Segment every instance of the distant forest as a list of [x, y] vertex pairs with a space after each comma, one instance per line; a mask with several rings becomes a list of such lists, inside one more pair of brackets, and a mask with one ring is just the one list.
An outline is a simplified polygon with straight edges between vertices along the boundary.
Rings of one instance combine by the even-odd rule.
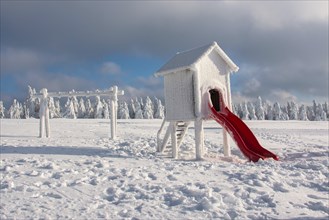
[[[311, 105], [299, 105], [292, 101], [281, 106], [277, 101], [273, 104], [267, 101], [263, 102], [260, 96], [255, 102], [245, 102], [232, 105], [234, 113], [244, 120], [291, 120], [314, 121], [327, 121], [329, 117], [329, 110], [328, 103], [318, 103], [314, 100]], [[98, 96], [91, 99], [87, 98], [78, 98], [73, 96], [68, 98], [63, 103], [63, 97], [61, 100], [50, 97], [48, 101], [50, 118], [69, 118], [73, 119], [80, 118], [110, 118], [109, 100], [102, 99]], [[165, 112], [165, 108], [160, 99], [156, 97], [147, 97], [145, 98], [134, 98], [127, 102], [119, 100], [118, 104], [117, 113], [118, 119], [145, 119], [164, 118]], [[0, 118], [22, 119], [31, 118], [38, 118], [39, 114], [40, 102], [39, 98], [32, 98], [37, 91], [29, 86], [26, 100], [22, 104], [15, 99], [9, 109], [5, 109], [2, 101], [0, 101]]]

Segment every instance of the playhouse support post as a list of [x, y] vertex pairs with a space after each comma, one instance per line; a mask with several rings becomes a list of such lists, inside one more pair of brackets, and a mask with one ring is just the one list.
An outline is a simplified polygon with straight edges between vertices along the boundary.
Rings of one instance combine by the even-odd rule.
[[[228, 71], [225, 78], [225, 82], [227, 90], [227, 106], [232, 112], [232, 100], [231, 95], [230, 78], [230, 72]], [[223, 131], [223, 138], [224, 152], [224, 156], [229, 157], [231, 156], [231, 149], [230, 144], [229, 137], [226, 130], [224, 128]]]
[[176, 123], [172, 123], [171, 135], [172, 151], [172, 157], [175, 159], [179, 158], [178, 157], [177, 141], [176, 131], [176, 127], [177, 127]]
[[115, 104], [113, 99], [111, 99], [111, 104], [110, 102], [111, 110], [111, 121], [110, 119], [111, 123], [111, 139], [115, 139], [116, 135], [115, 116], [116, 118], [115, 109]]
[[111, 120], [110, 118], [111, 124], [111, 139], [115, 139], [116, 138], [117, 120], [117, 103], [118, 99], [117, 98], [118, 88], [119, 87], [115, 86], [111, 89], [113, 89], [113, 93], [111, 97], [110, 105], [111, 111]]
[[223, 129], [223, 138], [224, 156], [226, 157], [230, 157], [231, 155], [231, 150], [229, 141], [228, 136], [228, 134], [226, 130], [227, 129]]
[[203, 155], [204, 147], [204, 135], [203, 124], [203, 120], [200, 118], [199, 118], [195, 120], [195, 137], [196, 155], [196, 159], [198, 160], [202, 159]]
[[46, 128], [46, 137], [50, 137], [50, 133], [49, 116], [48, 100], [48, 95], [46, 87], [41, 90], [42, 95], [40, 103], [39, 118], [40, 116], [39, 127], [39, 136], [40, 138], [44, 137], [45, 130]]
[[45, 117], [40, 111], [39, 116], [40, 120], [39, 121], [39, 137], [42, 138], [44, 137], [44, 125], [45, 127], [44, 123], [44, 119]]
[[115, 125], [115, 133], [117, 130], [117, 118], [118, 102], [118, 88], [119, 87], [115, 86], [113, 88], [113, 94], [114, 104], [115, 112], [114, 110], [115, 115], [114, 119]]

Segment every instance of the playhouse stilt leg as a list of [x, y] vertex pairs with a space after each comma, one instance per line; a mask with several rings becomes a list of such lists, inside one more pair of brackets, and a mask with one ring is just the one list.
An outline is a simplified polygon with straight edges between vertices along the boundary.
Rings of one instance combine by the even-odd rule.
[[231, 156], [231, 152], [229, 140], [227, 132], [224, 128], [223, 130], [223, 138], [224, 152], [224, 156], [229, 157]]
[[45, 116], [42, 114], [40, 114], [39, 127], [39, 136], [40, 138], [44, 137], [44, 125], [45, 119], [44, 121]]
[[178, 157], [177, 140], [176, 131], [176, 123], [173, 123], [172, 128], [171, 134], [172, 150], [172, 155], [174, 159], [177, 159]]
[[47, 138], [51, 137], [50, 136], [50, 130], [49, 115], [49, 110], [47, 106], [46, 110], [45, 119], [44, 117], [45, 121], [46, 135]]
[[196, 154], [196, 159], [198, 160], [202, 159], [203, 155], [204, 147], [204, 137], [203, 124], [203, 120], [201, 119], [196, 119], [195, 122], [195, 136]]
[[115, 103], [112, 99], [111, 102], [111, 106], [110, 104], [111, 108], [111, 139], [115, 139], [116, 137], [116, 127], [115, 123], [116, 123], [115, 117], [116, 117], [115, 107]]

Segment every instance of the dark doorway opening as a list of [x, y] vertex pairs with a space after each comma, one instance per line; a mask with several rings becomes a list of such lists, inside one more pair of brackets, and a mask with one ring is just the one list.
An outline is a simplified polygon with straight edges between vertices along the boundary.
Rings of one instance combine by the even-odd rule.
[[221, 106], [220, 94], [218, 90], [212, 89], [209, 92], [211, 97], [211, 101], [213, 106], [217, 112], [221, 111], [220, 105]]

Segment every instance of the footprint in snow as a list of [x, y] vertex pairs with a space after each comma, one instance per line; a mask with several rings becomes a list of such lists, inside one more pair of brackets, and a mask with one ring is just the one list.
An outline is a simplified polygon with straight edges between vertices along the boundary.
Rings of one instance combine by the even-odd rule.
[[148, 177], [153, 180], [157, 180], [157, 178], [154, 174], [150, 173], [149, 172]]
[[177, 178], [176, 177], [172, 175], [168, 175], [167, 178], [168, 180], [173, 181], [177, 181]]
[[53, 193], [47, 193], [46, 196], [57, 199], [61, 199], [63, 197], [61, 195]]
[[286, 189], [282, 183], [279, 183], [277, 182], [273, 184], [273, 190], [277, 192], [288, 192], [290, 191]]

